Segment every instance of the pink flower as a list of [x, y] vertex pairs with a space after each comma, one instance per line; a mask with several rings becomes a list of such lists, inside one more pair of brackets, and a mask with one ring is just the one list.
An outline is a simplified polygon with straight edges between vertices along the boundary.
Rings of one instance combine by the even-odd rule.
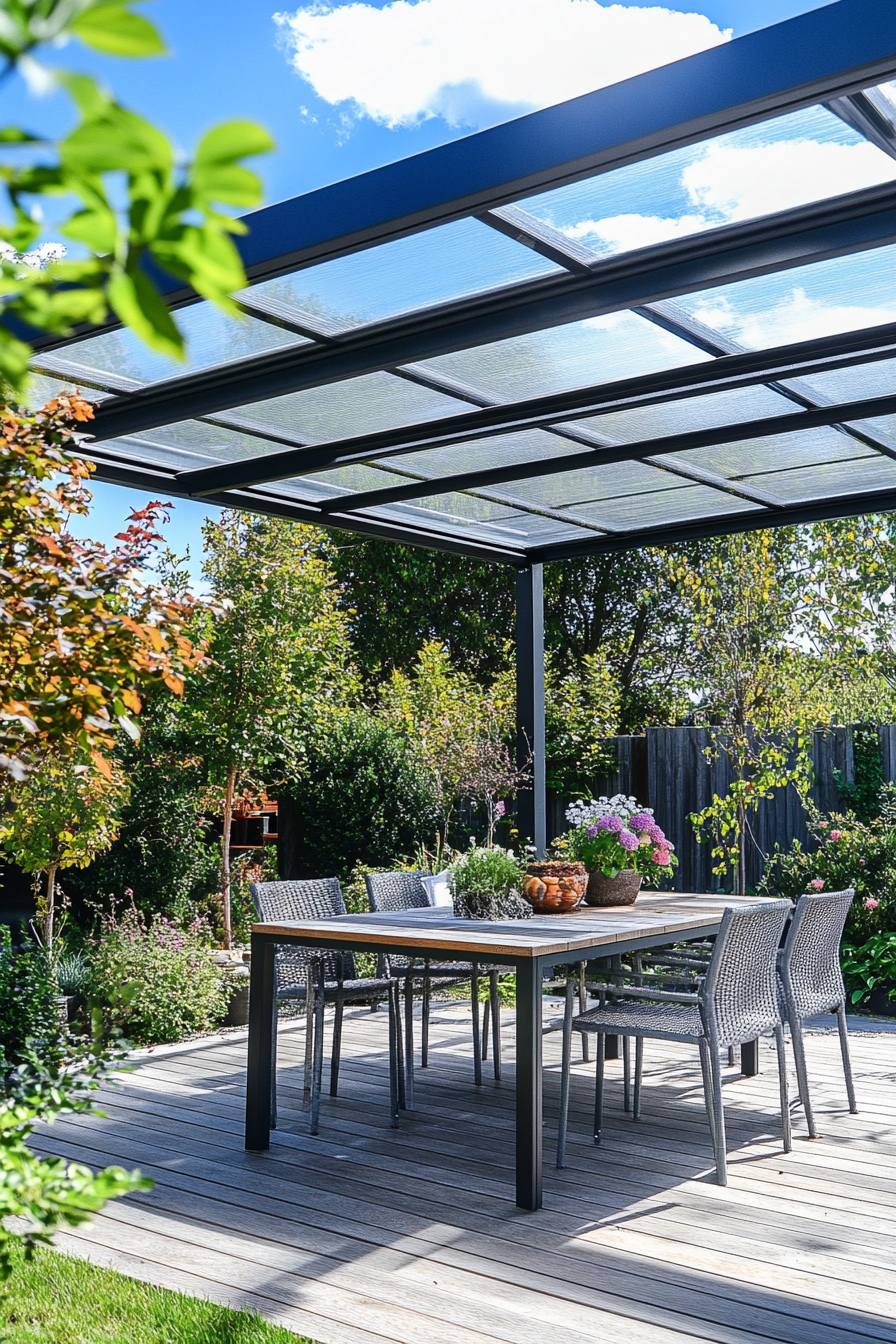
[[864, 899], [864, 907], [870, 911], [878, 908], [880, 901], [872, 897], [869, 897]]
[[859, 865], [864, 867], [865, 866], [865, 862], [864, 858], [859, 860]]
[[660, 865], [665, 866], [669, 865], [670, 861], [670, 854], [667, 849], [657, 848], [653, 852], [652, 858], [654, 862]]
[[132, 888], [126, 888], [124, 894], [125, 896], [132, 899], [134, 894]]
[[821, 891], [824, 887], [824, 881], [819, 878], [809, 881], [809, 888], [816, 891]]
[[838, 830], [832, 830], [830, 833], [830, 840], [836, 842], [840, 840], [842, 833]]
[[505, 803], [502, 801], [498, 801], [495, 805], [495, 814], [499, 817], [504, 817], [506, 810]]

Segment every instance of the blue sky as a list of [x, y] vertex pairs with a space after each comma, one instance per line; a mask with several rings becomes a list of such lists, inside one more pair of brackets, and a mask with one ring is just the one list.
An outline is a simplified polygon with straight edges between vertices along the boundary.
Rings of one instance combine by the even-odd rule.
[[[251, 117], [269, 127], [278, 150], [257, 164], [269, 203], [436, 145], [555, 98], [550, 82], [533, 84], [528, 58], [535, 64], [544, 46], [538, 23], [565, 7], [581, 22], [582, 6], [568, 6], [565, 0], [521, 0], [515, 46], [490, 93], [477, 84], [477, 69], [463, 67], [464, 33], [451, 60], [446, 56], [446, 92], [396, 87], [376, 43], [394, 43], [396, 33], [421, 19], [425, 3], [460, 22], [470, 0], [424, 0], [396, 6], [389, 0], [331, 5], [332, 14], [309, 21], [299, 15], [300, 42], [286, 23], [275, 23], [276, 0], [157, 0], [148, 10], [172, 49], [169, 57], [144, 62], [116, 61], [94, 55], [74, 44], [59, 55], [60, 63], [102, 76], [125, 103], [160, 124], [185, 153], [210, 124], [235, 117]], [[699, 15], [735, 36], [817, 7], [817, 0], [704, 0], [682, 5], [668, 0], [664, 8], [680, 15]], [[4, 89], [4, 118], [45, 133], [61, 133], [71, 121], [70, 107], [62, 94], [38, 99], [17, 82]], [[95, 508], [85, 528], [100, 540], [109, 540], [133, 505], [145, 501], [140, 493], [100, 484], [95, 489]], [[179, 501], [168, 530], [172, 546], [181, 553], [189, 545], [196, 560], [199, 550], [199, 525], [209, 511], [199, 504]], [[477, 0], [476, 21], [492, 7], [498, 15], [510, 0]], [[667, 22], [684, 33], [702, 22], [695, 17]], [[292, 62], [303, 41], [306, 55], [298, 60], [312, 75], [304, 79]], [[656, 30], [656, 18], [644, 14], [645, 31]], [[587, 84], [587, 67], [569, 76]], [[642, 19], [635, 13], [629, 16], [634, 26]], [[285, 5], [292, 16], [298, 6]]]

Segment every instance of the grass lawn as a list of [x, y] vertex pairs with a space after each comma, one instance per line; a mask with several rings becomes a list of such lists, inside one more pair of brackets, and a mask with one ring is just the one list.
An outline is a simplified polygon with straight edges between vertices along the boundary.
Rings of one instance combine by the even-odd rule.
[[5, 1344], [314, 1344], [251, 1313], [235, 1310], [139, 1282], [113, 1271], [56, 1252], [40, 1251], [30, 1265], [19, 1258], [12, 1277], [0, 1292], [0, 1339]]

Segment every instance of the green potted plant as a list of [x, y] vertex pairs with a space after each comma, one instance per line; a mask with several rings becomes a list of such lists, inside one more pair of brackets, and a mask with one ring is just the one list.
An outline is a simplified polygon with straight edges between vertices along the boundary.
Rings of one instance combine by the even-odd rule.
[[473, 844], [470, 849], [461, 854], [451, 866], [455, 914], [463, 918], [494, 920], [525, 918], [531, 917], [531, 907], [519, 894], [524, 879], [524, 864], [510, 851], [497, 847], [481, 848]]
[[654, 883], [671, 874], [677, 861], [671, 844], [655, 821], [651, 810], [639, 806], [635, 798], [620, 794], [613, 797], [572, 803], [565, 813], [571, 827], [566, 838], [566, 848], [572, 858], [584, 863], [589, 875], [584, 901], [591, 906], [616, 906], [633, 904], [645, 878]]

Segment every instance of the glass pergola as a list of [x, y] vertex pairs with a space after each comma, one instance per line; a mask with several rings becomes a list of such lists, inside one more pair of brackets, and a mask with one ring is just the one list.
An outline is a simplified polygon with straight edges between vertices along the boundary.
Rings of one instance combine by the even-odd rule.
[[[538, 700], [538, 568], [543, 562], [619, 548], [896, 508], [896, 82], [896, 6], [892, 0], [843, 0], [629, 80], [250, 214], [241, 244], [250, 285], [238, 296], [245, 320], [233, 321], [171, 280], [166, 293], [190, 339], [187, 366], [166, 362], [115, 325], [36, 343], [40, 392], [78, 384], [99, 400], [92, 456], [101, 479], [510, 563], [522, 573], [521, 611], [529, 610], [520, 685]], [[537, 714], [525, 729], [538, 748]]]

